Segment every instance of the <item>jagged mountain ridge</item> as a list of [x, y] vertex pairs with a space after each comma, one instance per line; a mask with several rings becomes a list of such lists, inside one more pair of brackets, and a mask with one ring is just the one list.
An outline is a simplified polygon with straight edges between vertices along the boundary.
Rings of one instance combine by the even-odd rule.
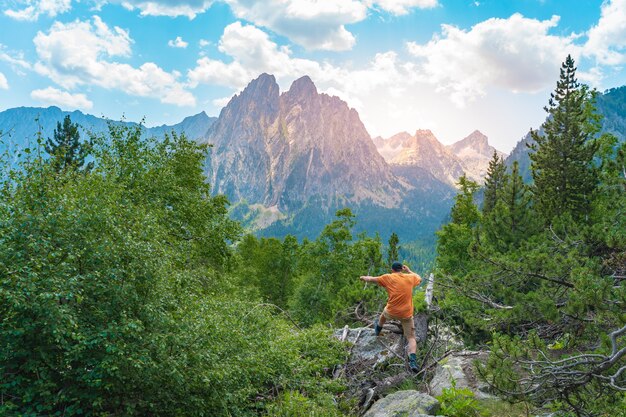
[[[77, 110], [71, 112], [62, 110], [54, 105], [47, 108], [29, 107], [13, 108], [0, 112], [0, 131], [2, 135], [3, 142], [18, 148], [23, 148], [35, 143], [37, 133], [40, 129], [43, 138], [52, 137], [58, 122], [62, 122], [65, 116], [69, 115], [73, 123], [79, 124], [82, 138], [86, 138], [91, 133], [97, 134], [108, 132], [108, 123], [138, 126], [136, 122], [116, 121], [83, 113]], [[184, 131], [189, 138], [198, 140], [206, 136], [208, 129], [217, 118], [208, 116], [204, 111], [195, 115], [187, 117], [181, 122], [173, 125], [163, 125], [156, 127], [144, 128], [145, 135], [149, 136], [164, 137], [165, 133], [175, 132], [179, 134]]]
[[[479, 131], [475, 131], [465, 138], [449, 146], [442, 145], [430, 130], [417, 130], [413, 136], [406, 132], [399, 133], [387, 139], [377, 137], [374, 141], [380, 153], [391, 166], [394, 172], [404, 176], [410, 183], [412, 175], [423, 175], [428, 174], [441, 181], [451, 185], [455, 184], [463, 173], [475, 181], [482, 183], [486, 173], [489, 161], [493, 156], [494, 151], [503, 156], [504, 154], [490, 145], [486, 136]], [[407, 166], [415, 169], [406, 170]]]
[[340, 98], [318, 93], [314, 84], [308, 76], [295, 80], [287, 92], [280, 93], [274, 75], [262, 74], [231, 100], [210, 129], [206, 141], [212, 144], [208, 175], [216, 193], [225, 193], [234, 201], [245, 200], [250, 203], [258, 203], [284, 211], [299, 209], [312, 197], [320, 198], [319, 204], [326, 207], [336, 203], [360, 203], [366, 201], [382, 207], [398, 207], [402, 199], [401, 193], [411, 187], [396, 178], [380, 155], [355, 110], [350, 108]]

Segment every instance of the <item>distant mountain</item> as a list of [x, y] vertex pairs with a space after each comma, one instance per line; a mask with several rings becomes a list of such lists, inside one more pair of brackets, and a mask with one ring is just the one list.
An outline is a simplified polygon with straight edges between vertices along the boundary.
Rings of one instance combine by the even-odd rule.
[[[52, 137], [58, 122], [62, 122], [66, 115], [70, 116], [72, 122], [80, 125], [82, 138], [86, 138], [90, 132], [95, 134], [108, 132], [108, 123], [121, 124], [136, 126], [135, 122], [115, 121], [86, 114], [78, 110], [70, 112], [64, 111], [57, 107], [53, 106], [47, 108], [25, 107], [13, 108], [0, 112], [0, 131], [2, 135], [1, 139], [4, 144], [20, 148], [33, 144], [36, 139], [37, 133], [40, 129], [43, 138]], [[149, 136], [163, 137], [167, 133], [174, 131], [179, 134], [184, 131], [188, 137], [197, 140], [203, 138], [216, 118], [207, 116], [206, 113], [202, 112], [196, 115], [185, 118], [182, 122], [170, 126], [166, 125], [150, 128], [145, 128], [145, 134]]]
[[487, 136], [477, 130], [465, 138], [447, 147], [460, 161], [464, 171], [469, 178], [480, 183], [482, 183], [487, 173], [489, 162], [493, 157], [494, 152], [504, 158], [507, 154], [496, 150], [493, 146], [489, 145]]
[[240, 203], [234, 209], [235, 215], [263, 234], [276, 235], [291, 233], [301, 236], [315, 236], [332, 218], [336, 209], [349, 205], [358, 216], [358, 226], [365, 230], [387, 233], [394, 231], [413, 241], [418, 235], [432, 235], [450, 208], [455, 189], [427, 175], [422, 181], [408, 181], [397, 177], [379, 153], [355, 110], [339, 98], [319, 93], [308, 75], [296, 80], [286, 92], [281, 93], [273, 75], [262, 74], [231, 100], [209, 130], [206, 141], [212, 144], [208, 164], [208, 176], [215, 192], [227, 195], [231, 201]]
[[392, 160], [397, 156], [399, 151], [403, 148], [405, 143], [408, 143], [412, 136], [406, 132], [401, 132], [387, 139], [383, 139], [383, 138], [379, 136], [373, 139], [373, 141], [378, 151], [383, 158], [388, 162]]
[[[617, 137], [620, 142], [626, 141], [626, 86], [621, 87], [608, 90], [603, 94], [598, 95], [596, 103], [597, 112], [602, 116], [601, 127], [601, 132], [611, 133]], [[505, 162], [507, 166], [512, 166], [514, 161], [518, 161], [520, 172], [525, 181], [531, 181], [532, 177], [531, 170], [530, 150], [527, 145], [534, 143], [530, 133], [527, 133], [517, 144]], [[543, 135], [543, 130], [539, 127], [539, 133]]]
[[408, 181], [412, 181], [411, 175], [416, 175], [422, 179], [429, 176], [444, 183], [454, 186], [460, 176], [466, 173], [468, 177], [480, 183], [484, 180], [489, 161], [493, 155], [495, 148], [489, 145], [486, 136], [479, 131], [475, 131], [467, 137], [449, 146], [442, 145], [430, 130], [419, 130], [412, 136], [406, 132], [399, 133], [387, 139], [379, 137], [373, 139], [379, 152], [392, 167], [394, 173], [400, 175]]

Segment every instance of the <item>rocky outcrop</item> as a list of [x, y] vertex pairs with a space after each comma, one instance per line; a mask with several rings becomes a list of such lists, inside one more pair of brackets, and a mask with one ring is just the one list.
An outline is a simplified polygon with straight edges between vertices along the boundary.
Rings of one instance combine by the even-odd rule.
[[348, 364], [354, 364], [361, 363], [368, 366], [374, 366], [395, 357], [400, 358], [404, 358], [404, 344], [399, 334], [389, 331], [390, 326], [386, 326], [380, 336], [376, 336], [372, 328], [363, 327], [361, 328], [346, 328], [335, 331], [335, 337], [348, 342], [352, 345], [349, 353]]
[[486, 361], [488, 356], [488, 352], [460, 351], [449, 356], [440, 362], [435, 369], [434, 375], [429, 385], [430, 391], [432, 395], [437, 396], [441, 395], [444, 389], [452, 387], [453, 383], [457, 389], [466, 388], [473, 392], [476, 398], [480, 399], [489, 398], [496, 398], [488, 393], [488, 385], [484, 382], [480, 380], [476, 372], [475, 361]]
[[394, 417], [398, 416], [415, 417], [429, 416], [436, 415], [440, 408], [439, 402], [434, 398], [426, 394], [411, 390], [405, 390], [392, 393], [376, 402], [364, 415], [364, 417]]

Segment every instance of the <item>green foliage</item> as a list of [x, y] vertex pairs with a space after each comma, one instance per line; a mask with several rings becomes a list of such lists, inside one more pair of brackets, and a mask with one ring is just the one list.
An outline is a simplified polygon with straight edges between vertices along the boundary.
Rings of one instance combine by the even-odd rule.
[[292, 236], [288, 235], [282, 242], [275, 238], [262, 238], [258, 241], [253, 235], [246, 235], [236, 249], [243, 267], [236, 272], [246, 281], [243, 285], [253, 285], [259, 292], [264, 300], [285, 309], [293, 293], [296, 284], [297, 254], [299, 248], [297, 240]]
[[[94, 138], [95, 168], [89, 172], [58, 170], [33, 151], [18, 170], [3, 169], [0, 190], [0, 410], [1, 415], [142, 415], [185, 416], [258, 415], [284, 391], [299, 391], [313, 402], [322, 402], [343, 387], [328, 377], [334, 365], [343, 361], [343, 350], [326, 329], [315, 327], [299, 331], [283, 313], [258, 301], [228, 277], [236, 258], [230, 246], [239, 236], [241, 228], [227, 217], [227, 200], [222, 196], [211, 197], [202, 169], [206, 149], [176, 134], [161, 141], [141, 139], [141, 130], [111, 126], [108, 136]], [[280, 249], [292, 247], [287, 239]]]
[[353, 240], [352, 229], [354, 225], [354, 217], [349, 209], [344, 209], [337, 212], [337, 219], [329, 224], [314, 242], [304, 241], [300, 251], [300, 264], [301, 278], [290, 304], [293, 315], [306, 324], [327, 322], [334, 319], [338, 324], [353, 320], [348, 317], [356, 304], [373, 304], [372, 309], [378, 309], [380, 296], [372, 285], [367, 286], [357, 279], [360, 275], [378, 274], [383, 265], [380, 237], [370, 238], [362, 234]]
[[440, 414], [444, 416], [457, 417], [479, 417], [482, 415], [480, 405], [474, 397], [473, 392], [467, 388], [457, 388], [454, 379], [451, 387], [442, 389], [442, 394], [436, 397], [441, 405]]
[[325, 403], [320, 404], [308, 398], [297, 391], [288, 391], [281, 395], [276, 402], [269, 406], [267, 415], [273, 417], [337, 417], [342, 415], [337, 409], [333, 402], [333, 399], [330, 395]]
[[[600, 397], [610, 404], [618, 394], [608, 382], [619, 368], [612, 361], [623, 361], [623, 357], [609, 358], [612, 351], [623, 352], [624, 338], [619, 336], [610, 347], [606, 335], [624, 326], [626, 318], [622, 311], [626, 293], [622, 278], [626, 272], [626, 146], [617, 144], [614, 137], [607, 135], [596, 137], [598, 120], [593, 107], [593, 94], [576, 82], [573, 61], [568, 57], [548, 110], [551, 116], [544, 126], [545, 135], [538, 139], [533, 157], [535, 184], [531, 194], [523, 182], [514, 163], [511, 172], [501, 176], [502, 187], [494, 195], [495, 205], [486, 205], [480, 213], [472, 201], [472, 185], [461, 179], [461, 191], [452, 210], [452, 221], [438, 232], [436, 272], [436, 288], [443, 313], [462, 328], [465, 341], [471, 345], [491, 344], [492, 357], [484, 372], [492, 384], [512, 400], [532, 401], [539, 405], [552, 402], [579, 415], [601, 415]], [[594, 368], [594, 361], [603, 356], [609, 365]], [[575, 363], [561, 373], [558, 363]], [[583, 355], [583, 362], [570, 362], [575, 355]]]

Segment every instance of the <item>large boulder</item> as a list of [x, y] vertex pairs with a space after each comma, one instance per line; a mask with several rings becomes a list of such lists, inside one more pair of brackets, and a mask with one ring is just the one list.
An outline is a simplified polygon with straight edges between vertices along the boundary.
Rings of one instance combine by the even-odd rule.
[[355, 363], [364, 362], [377, 364], [384, 362], [393, 357], [404, 358], [404, 343], [401, 335], [389, 331], [386, 326], [379, 336], [376, 336], [373, 329], [368, 327], [356, 328], [346, 328], [335, 331], [335, 337], [348, 342], [352, 344], [348, 363]]
[[464, 388], [471, 390], [477, 399], [491, 398], [495, 398], [488, 393], [488, 386], [478, 378], [474, 364], [475, 361], [486, 361], [488, 352], [461, 351], [450, 356], [439, 363], [436, 368], [434, 376], [429, 385], [431, 393], [435, 396], [442, 395], [443, 389], [452, 387], [453, 380], [457, 389]]
[[426, 394], [413, 390], [404, 390], [395, 392], [375, 402], [371, 408], [365, 413], [363, 417], [395, 417], [399, 416], [406, 417], [419, 417], [436, 415], [440, 408], [440, 404], [436, 399]]

